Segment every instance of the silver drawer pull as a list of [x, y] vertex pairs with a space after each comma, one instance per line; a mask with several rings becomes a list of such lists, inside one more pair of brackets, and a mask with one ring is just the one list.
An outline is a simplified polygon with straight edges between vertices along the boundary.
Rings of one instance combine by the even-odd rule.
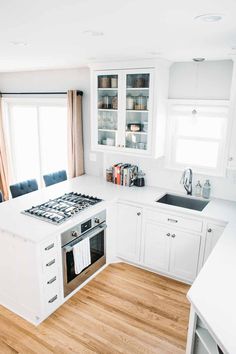
[[47, 263], [46, 264], [47, 268], [48, 267], [52, 266], [55, 262], [55, 259], [53, 259], [53, 260]]
[[57, 300], [58, 296], [56, 295], [48, 301], [48, 303], [52, 303]]
[[177, 223], [178, 221], [178, 220], [170, 218], [166, 219], [170, 222]]
[[51, 284], [56, 281], [57, 277], [56, 279], [56, 276], [54, 277], [48, 281], [47, 280], [47, 284]]
[[51, 244], [46, 247], [45, 246], [45, 251], [47, 251], [53, 248], [54, 248], [54, 243]]
[[212, 231], [212, 229], [210, 228], [206, 231], [209, 233], [213, 232]]
[[169, 233], [167, 233], [166, 236], [170, 237], [171, 234]]
[[177, 236], [174, 234], [172, 234], [171, 237], [174, 238]]

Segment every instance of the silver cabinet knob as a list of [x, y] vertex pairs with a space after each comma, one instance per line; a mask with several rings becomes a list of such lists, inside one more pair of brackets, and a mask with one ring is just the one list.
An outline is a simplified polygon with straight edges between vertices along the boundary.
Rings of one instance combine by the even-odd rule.
[[140, 216], [141, 214], [141, 212], [137, 212], [137, 216]]
[[169, 236], [172, 234], [168, 233], [166, 235], [167, 237], [171, 237]]
[[213, 232], [212, 231], [212, 229], [210, 228], [206, 231], [209, 233]]
[[77, 237], [78, 235], [77, 231], [72, 231], [71, 234], [72, 237]]
[[171, 237], [174, 238], [176, 237], [176, 234], [172, 234]]

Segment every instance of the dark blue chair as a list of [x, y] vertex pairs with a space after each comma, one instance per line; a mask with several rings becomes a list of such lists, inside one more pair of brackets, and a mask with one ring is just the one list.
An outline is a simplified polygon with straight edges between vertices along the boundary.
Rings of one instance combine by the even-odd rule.
[[3, 196], [1, 190], [0, 193], [0, 203], [3, 202]]
[[43, 177], [45, 184], [46, 187], [50, 186], [57, 183], [67, 180], [67, 174], [65, 170], [61, 170], [47, 175], [44, 175]]
[[36, 180], [34, 179], [30, 180], [27, 180], [10, 186], [10, 190], [11, 192], [12, 198], [15, 198], [28, 193], [38, 190], [38, 185]]

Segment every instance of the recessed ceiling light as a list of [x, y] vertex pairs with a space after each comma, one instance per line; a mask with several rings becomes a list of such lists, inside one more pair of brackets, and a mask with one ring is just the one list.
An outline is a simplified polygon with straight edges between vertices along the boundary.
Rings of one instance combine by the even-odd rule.
[[11, 41], [10, 43], [15, 46], [24, 47], [28, 45], [28, 43], [24, 41]]
[[204, 22], [218, 22], [222, 20], [223, 19], [223, 15], [222, 14], [212, 13], [213, 14], [209, 13], [211, 14], [205, 14], [199, 15], [193, 18], [196, 20], [200, 20]]
[[87, 35], [94, 36], [99, 37], [97, 36], [102, 36], [105, 34], [101, 31], [91, 30], [87, 30], [82, 32], [84, 33], [82, 34]]
[[199, 57], [197, 58], [193, 58], [192, 60], [196, 62], [201, 62], [205, 61], [205, 58]]

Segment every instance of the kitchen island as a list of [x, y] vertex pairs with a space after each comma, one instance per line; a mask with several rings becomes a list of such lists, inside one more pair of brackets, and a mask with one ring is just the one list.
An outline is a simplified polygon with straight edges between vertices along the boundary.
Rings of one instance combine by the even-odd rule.
[[[0, 279], [1, 283], [0, 298], [0, 303], [4, 306], [36, 325], [40, 323], [68, 299], [63, 294], [63, 273], [62, 268], [60, 235], [65, 231], [94, 214], [102, 210], [107, 209], [107, 241], [106, 250], [108, 263], [118, 260], [116, 249], [116, 238], [117, 206], [120, 202], [135, 205], [141, 208], [177, 214], [181, 211], [184, 216], [196, 219], [205, 219], [219, 222], [220, 221], [228, 223], [220, 240], [203, 267], [189, 292], [188, 296], [195, 310], [207, 325], [218, 343], [226, 353], [236, 353], [236, 346], [233, 333], [236, 326], [236, 315], [234, 308], [234, 300], [236, 296], [236, 287], [233, 280], [236, 267], [235, 253], [236, 247], [236, 225], [235, 221], [236, 209], [236, 203], [217, 199], [213, 199], [202, 212], [156, 203], [157, 199], [164, 195], [167, 191], [159, 188], [149, 187], [140, 188], [136, 187], [129, 188], [115, 185], [108, 183], [101, 178], [84, 175], [6, 202], [0, 205], [0, 235], [2, 246], [0, 252]], [[61, 225], [54, 225], [20, 213], [31, 206], [40, 204], [70, 192], [76, 192], [91, 195], [103, 199], [100, 203], [85, 210]], [[58, 281], [54, 283], [52, 292], [47, 289], [48, 276], [44, 266], [48, 259], [44, 251], [51, 243], [55, 246], [48, 252], [56, 261], [53, 267]], [[48, 300], [56, 291], [57, 297], [54, 302], [48, 304]], [[203, 241], [200, 248], [204, 250]]]

